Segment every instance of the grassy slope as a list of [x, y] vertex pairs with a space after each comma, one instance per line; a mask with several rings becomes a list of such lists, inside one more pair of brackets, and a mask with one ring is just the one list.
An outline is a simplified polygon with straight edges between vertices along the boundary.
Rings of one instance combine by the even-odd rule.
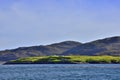
[[79, 63], [120, 63], [120, 57], [110, 56], [41, 56], [39, 57], [33, 57], [23, 58], [16, 60], [11, 61], [6, 63], [7, 64], [35, 64], [33, 63], [40, 64], [51, 64], [51, 63], [56, 64], [59, 63], [57, 64], [64, 63], [65, 64], [70, 63], [68, 64], [72, 63], [70, 64], [74, 63], [72, 64]]

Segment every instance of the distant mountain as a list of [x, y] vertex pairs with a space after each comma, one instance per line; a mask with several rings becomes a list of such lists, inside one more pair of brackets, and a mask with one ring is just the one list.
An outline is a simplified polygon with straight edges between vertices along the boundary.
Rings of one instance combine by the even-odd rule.
[[120, 56], [120, 36], [115, 36], [117, 37], [111, 37], [103, 39], [101, 39], [87, 43], [82, 44], [82, 43], [74, 41], [66, 41], [62, 42], [49, 45], [43, 46], [44, 45], [39, 46], [23, 47], [18, 48], [16, 49], [8, 50], [0, 51], [0, 60], [1, 62], [4, 61], [14, 60], [20, 58], [35, 56], [39, 56], [52, 55], [91, 55], [89, 56], [96, 55], [109, 55]]
[[81, 45], [81, 43], [73, 41], [66, 41], [62, 42], [49, 45], [43, 46], [44, 45], [38, 46], [24, 47], [22, 47], [15, 49], [10, 50], [0, 51], [0, 61], [5, 61], [14, 60], [20, 58], [28, 57], [33, 56], [37, 56], [52, 55], [60, 55], [64, 52], [70, 49], [79, 45]]
[[71, 55], [69, 54], [76, 55], [119, 55], [120, 57], [120, 36], [115, 36], [117, 37], [112, 37], [98, 40], [83, 44], [73, 48], [69, 50], [64, 52], [63, 55]]

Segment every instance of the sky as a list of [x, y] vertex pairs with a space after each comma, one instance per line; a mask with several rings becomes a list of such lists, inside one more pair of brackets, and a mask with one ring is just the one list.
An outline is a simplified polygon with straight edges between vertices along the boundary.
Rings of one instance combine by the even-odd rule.
[[78, 41], [83, 43], [88, 42], [99, 39], [106, 38], [104, 37], [120, 36], [120, 0], [0, 0], [0, 50], [11, 49], [19, 47], [28, 46], [43, 45], [70, 40], [71, 41]]

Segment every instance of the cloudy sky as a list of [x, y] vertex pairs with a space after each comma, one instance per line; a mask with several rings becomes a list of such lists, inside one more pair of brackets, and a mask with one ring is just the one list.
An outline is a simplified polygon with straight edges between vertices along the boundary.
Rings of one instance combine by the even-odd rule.
[[82, 42], [87, 42], [98, 39], [108, 37], [115, 36], [119, 36], [120, 34], [120, 0], [0, 0], [0, 50], [9, 49], [25, 46], [42, 45], [50, 44], [55, 42], [59, 42], [69, 40], [77, 41]]

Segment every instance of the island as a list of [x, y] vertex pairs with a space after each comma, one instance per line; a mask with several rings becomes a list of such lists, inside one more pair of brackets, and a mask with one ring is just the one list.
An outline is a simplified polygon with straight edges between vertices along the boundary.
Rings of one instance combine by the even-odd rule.
[[65, 56], [58, 56], [54, 55], [52, 56], [41, 56], [33, 57], [21, 58], [16, 60], [12, 60], [5, 63], [6, 64], [120, 64], [120, 56], [106, 56], [108, 55], [100, 56], [83, 56], [77, 55], [73, 56], [75, 55]]

